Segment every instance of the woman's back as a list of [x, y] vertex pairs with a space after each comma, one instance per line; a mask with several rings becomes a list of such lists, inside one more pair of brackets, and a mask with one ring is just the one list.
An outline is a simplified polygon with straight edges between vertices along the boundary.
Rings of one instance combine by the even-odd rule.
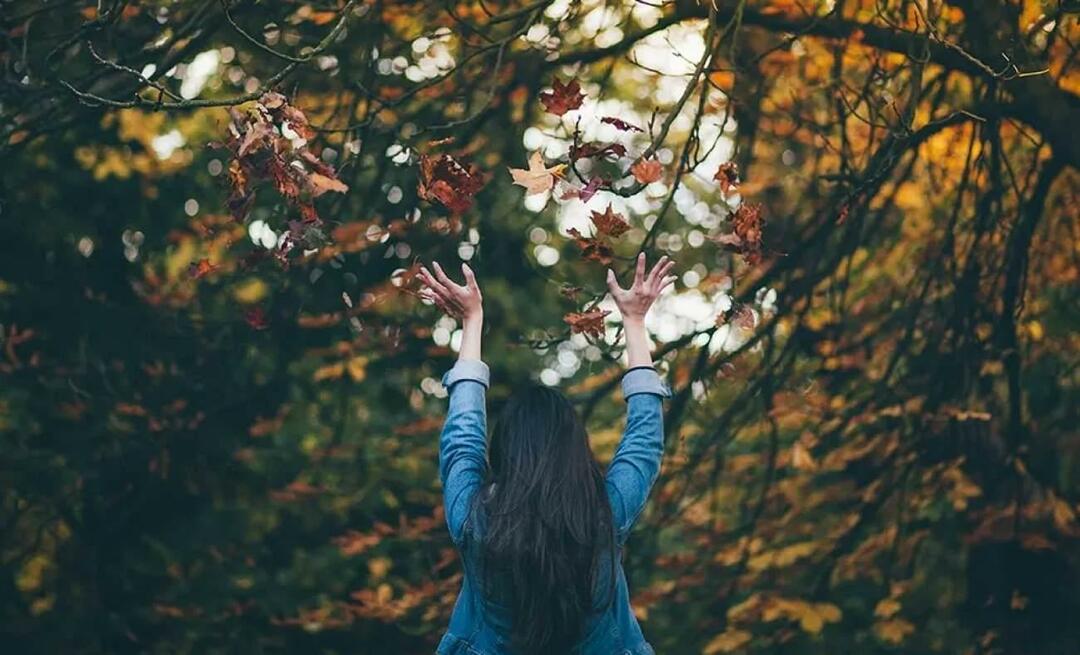
[[449, 626], [438, 647], [439, 655], [652, 654], [630, 607], [628, 591], [621, 564], [621, 550], [659, 472], [663, 449], [662, 399], [672, 395], [653, 368], [643, 318], [659, 293], [676, 278], [666, 275], [673, 265], [663, 257], [646, 276], [644, 253], [637, 258], [634, 281], [630, 289], [619, 288], [613, 272], [608, 269], [608, 287], [622, 314], [629, 368], [620, 382], [628, 410], [624, 435], [606, 472], [602, 471], [592, 453], [582, 421], [568, 399], [555, 389], [535, 384], [514, 393], [500, 413], [488, 457], [486, 400], [490, 371], [480, 357], [483, 317], [481, 292], [470, 269], [462, 263], [467, 285], [454, 284], [436, 264], [437, 278], [421, 266], [426, 296], [463, 322], [459, 361], [441, 379], [450, 396], [447, 418], [440, 437], [440, 470], [448, 528], [464, 562], [465, 575]]

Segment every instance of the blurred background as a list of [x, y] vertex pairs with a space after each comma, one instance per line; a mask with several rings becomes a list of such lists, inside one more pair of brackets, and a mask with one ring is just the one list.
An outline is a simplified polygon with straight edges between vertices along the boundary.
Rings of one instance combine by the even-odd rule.
[[679, 280], [648, 316], [658, 367], [675, 392], [667, 405], [665, 467], [626, 553], [634, 609], [657, 653], [1080, 653], [1080, 405], [1078, 359], [1080, 6], [1072, 0], [447, 1], [7, 1], [0, 3], [0, 638], [4, 653], [432, 653], [462, 580], [440, 507], [436, 444], [447, 402], [439, 378], [455, 359], [460, 327], [415, 296], [417, 266], [436, 260], [460, 282], [460, 260], [476, 269], [485, 296], [490, 416], [518, 382], [556, 384], [580, 405], [598, 454], [607, 460], [624, 427], [620, 318], [603, 292], [608, 264], [626, 285], [635, 253], [676, 258]]

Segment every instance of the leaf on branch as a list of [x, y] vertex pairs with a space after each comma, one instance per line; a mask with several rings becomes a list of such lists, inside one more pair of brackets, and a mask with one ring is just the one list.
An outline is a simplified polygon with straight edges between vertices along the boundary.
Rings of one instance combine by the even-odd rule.
[[572, 312], [564, 315], [563, 320], [570, 325], [572, 333], [581, 333], [593, 336], [597, 338], [602, 338], [604, 333], [604, 317], [611, 313], [610, 310], [601, 310], [597, 308], [586, 312]]
[[718, 182], [722, 193], [725, 196], [732, 192], [737, 192], [740, 182], [737, 163], [733, 162], [728, 162], [721, 165], [714, 176], [714, 180]]
[[654, 159], [639, 159], [636, 163], [631, 166], [630, 171], [636, 180], [642, 184], [648, 184], [661, 179], [663, 171], [660, 162]]
[[449, 154], [430, 156], [422, 154], [419, 161], [420, 173], [417, 192], [420, 197], [428, 201], [436, 200], [453, 213], [462, 213], [470, 208], [474, 197], [484, 185], [485, 181], [479, 170], [472, 164], [464, 165]]
[[585, 259], [593, 260], [606, 265], [610, 264], [613, 259], [614, 254], [612, 248], [604, 241], [595, 237], [586, 237], [579, 232], [576, 228], [571, 228], [567, 231], [575, 240], [577, 244], [582, 250], [582, 254]]
[[551, 190], [554, 185], [556, 177], [560, 176], [561, 171], [565, 168], [566, 164], [559, 164], [549, 168], [545, 166], [542, 155], [537, 151], [530, 156], [528, 169], [508, 169], [513, 179], [514, 184], [522, 186], [526, 189], [526, 195], [538, 194]]
[[634, 125], [615, 117], [605, 116], [600, 119], [601, 122], [612, 125], [617, 129], [621, 131], [644, 132], [644, 130]]
[[591, 211], [591, 220], [596, 227], [598, 232], [616, 238], [620, 236], [631, 227], [621, 214], [613, 212], [611, 204], [609, 204], [607, 208], [603, 213], [595, 211]]
[[552, 85], [552, 92], [540, 92], [539, 97], [540, 101], [548, 112], [558, 116], [562, 116], [571, 110], [579, 109], [586, 94], [581, 92], [579, 83], [575, 78], [565, 85], [556, 77]]
[[740, 251], [747, 263], [752, 265], [758, 263], [761, 258], [763, 220], [762, 215], [762, 205], [757, 203], [749, 203], [743, 202], [731, 217], [733, 225], [734, 234], [741, 240]]

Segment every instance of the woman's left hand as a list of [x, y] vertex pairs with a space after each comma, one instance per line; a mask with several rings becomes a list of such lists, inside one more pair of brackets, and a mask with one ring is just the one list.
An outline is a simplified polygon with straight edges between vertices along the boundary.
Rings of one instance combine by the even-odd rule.
[[463, 261], [461, 268], [465, 278], [465, 285], [456, 284], [445, 273], [437, 262], [433, 262], [434, 275], [424, 266], [420, 267], [419, 279], [426, 286], [419, 291], [421, 297], [432, 301], [449, 315], [460, 320], [469, 320], [482, 317], [482, 295], [472, 270]]

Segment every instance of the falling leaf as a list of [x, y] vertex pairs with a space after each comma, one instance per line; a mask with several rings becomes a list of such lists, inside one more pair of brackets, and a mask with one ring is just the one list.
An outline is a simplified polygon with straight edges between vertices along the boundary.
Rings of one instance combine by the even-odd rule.
[[605, 116], [600, 119], [601, 122], [612, 125], [617, 129], [621, 131], [628, 131], [643, 132], [644, 130], [634, 125], [615, 117]]
[[593, 211], [591, 213], [591, 220], [596, 227], [599, 233], [608, 235], [614, 238], [618, 237], [631, 228], [622, 215], [614, 212], [610, 203], [604, 213]]
[[564, 85], [557, 77], [552, 83], [552, 92], [540, 92], [539, 97], [540, 101], [548, 112], [558, 116], [562, 116], [571, 110], [580, 108], [585, 95], [581, 92], [579, 82], [575, 79]]
[[579, 232], [576, 228], [569, 228], [568, 232], [575, 240], [577, 244], [582, 250], [583, 257], [606, 265], [611, 263], [613, 259], [614, 253], [611, 247], [605, 242], [595, 237], [586, 237]]
[[336, 178], [332, 178], [320, 173], [310, 173], [308, 176], [308, 181], [312, 190], [312, 195], [316, 197], [330, 191], [344, 193], [348, 191], [348, 186]]
[[736, 162], [728, 162], [721, 165], [714, 176], [714, 180], [718, 182], [722, 193], [726, 196], [733, 191], [738, 191], [738, 186], [740, 183], [738, 169]]
[[579, 313], [573, 312], [564, 315], [563, 320], [571, 326], [571, 333], [581, 333], [599, 338], [603, 337], [604, 331], [604, 317], [611, 313], [610, 310], [601, 310], [597, 308], [584, 312]]
[[425, 200], [436, 200], [453, 213], [462, 213], [470, 208], [474, 197], [484, 185], [485, 181], [477, 168], [471, 164], [464, 164], [447, 154], [431, 156], [421, 154], [419, 162], [420, 174], [417, 190], [418, 195]]
[[196, 262], [193, 262], [189, 265], [188, 270], [190, 276], [195, 279], [200, 279], [218, 270], [219, 267], [210, 263], [208, 259], [204, 258]]
[[542, 193], [552, 189], [556, 178], [565, 167], [563, 163], [549, 168], [545, 167], [542, 155], [537, 151], [530, 156], [528, 169], [520, 169], [508, 168], [515, 184], [525, 187], [527, 195]]
[[661, 179], [663, 171], [660, 162], [654, 159], [641, 159], [631, 166], [630, 171], [636, 180], [642, 184], [648, 184]]

